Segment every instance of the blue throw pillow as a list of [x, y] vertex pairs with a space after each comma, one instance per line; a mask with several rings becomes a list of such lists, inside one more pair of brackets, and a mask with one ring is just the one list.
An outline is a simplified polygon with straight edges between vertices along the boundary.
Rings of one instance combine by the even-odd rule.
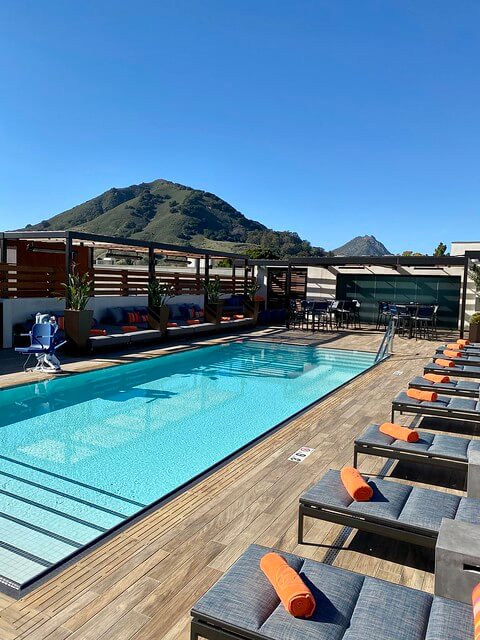
[[124, 310], [120, 307], [113, 307], [109, 309], [108, 318], [115, 324], [120, 324], [123, 322], [124, 318]]

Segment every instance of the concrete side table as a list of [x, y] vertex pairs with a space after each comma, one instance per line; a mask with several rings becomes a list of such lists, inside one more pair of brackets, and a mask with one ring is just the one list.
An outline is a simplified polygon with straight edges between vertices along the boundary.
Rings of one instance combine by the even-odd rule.
[[472, 590], [480, 581], [480, 526], [448, 519], [442, 519], [440, 530], [435, 551], [435, 595], [471, 604]]
[[480, 498], [480, 451], [473, 451], [468, 453], [468, 463], [467, 486], [467, 496], [473, 498]]

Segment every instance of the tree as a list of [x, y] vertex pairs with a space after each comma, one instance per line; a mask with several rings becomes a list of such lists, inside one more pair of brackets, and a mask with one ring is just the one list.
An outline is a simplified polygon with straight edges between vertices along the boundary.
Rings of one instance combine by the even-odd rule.
[[263, 247], [256, 247], [258, 248], [247, 249], [245, 253], [249, 258], [254, 259], [270, 259], [275, 260], [279, 259], [279, 255], [267, 248]]
[[437, 247], [434, 251], [433, 256], [438, 257], [446, 255], [447, 245], [442, 242], [440, 242]]
[[422, 256], [426, 254], [423, 254], [418, 252], [414, 252], [410, 250], [402, 252], [401, 256], [404, 257]]

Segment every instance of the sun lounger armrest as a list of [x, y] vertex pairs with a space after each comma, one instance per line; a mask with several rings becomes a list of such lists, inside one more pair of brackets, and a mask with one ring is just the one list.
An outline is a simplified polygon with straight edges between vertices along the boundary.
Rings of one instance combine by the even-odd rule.
[[468, 455], [468, 464], [467, 487], [467, 497], [476, 498], [480, 498], [480, 451], [470, 451]]
[[443, 518], [435, 550], [435, 582], [434, 593], [438, 596], [470, 604], [474, 586], [480, 582], [480, 539], [478, 535], [478, 525]]

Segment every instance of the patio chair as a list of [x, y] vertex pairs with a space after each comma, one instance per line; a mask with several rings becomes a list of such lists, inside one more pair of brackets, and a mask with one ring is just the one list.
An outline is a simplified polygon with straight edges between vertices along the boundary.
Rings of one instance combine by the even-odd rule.
[[407, 305], [403, 305], [391, 304], [389, 310], [390, 316], [396, 320], [396, 333], [403, 335], [408, 331], [410, 331], [410, 316]]
[[[424, 592], [281, 551], [277, 552], [302, 576], [315, 597], [316, 606], [313, 616], [307, 619], [295, 618], [286, 611], [274, 589], [260, 568], [260, 560], [265, 554], [277, 550], [251, 544], [240, 557], [217, 582], [196, 602], [191, 611], [191, 640], [202, 638], [213, 640], [355, 640], [370, 638], [374, 640], [473, 640], [473, 616], [471, 604]], [[461, 592], [472, 593], [470, 585], [463, 579]]]
[[434, 335], [434, 306], [430, 305], [418, 305], [411, 317], [412, 329], [412, 334], [416, 339], [420, 338], [433, 339]]
[[370, 424], [362, 435], [357, 438], [354, 443], [354, 450], [353, 467], [358, 468], [358, 455], [360, 454], [383, 457], [402, 461], [420, 463], [425, 466], [437, 466], [467, 471], [469, 454], [475, 451], [480, 452], [480, 440], [475, 440], [468, 438], [443, 434], [436, 434], [424, 431], [418, 431], [419, 439], [415, 442], [408, 442], [396, 439], [380, 431], [378, 424]]
[[363, 476], [373, 490], [373, 496], [368, 502], [355, 502], [347, 492], [342, 482], [339, 471], [331, 469], [324, 475], [322, 479], [306, 491], [299, 499], [298, 528], [298, 544], [304, 544], [304, 517], [311, 517], [417, 545], [434, 548], [441, 524], [443, 518], [480, 525], [480, 513], [479, 466], [480, 452], [472, 451], [469, 455], [469, 462], [467, 474], [467, 496], [462, 496], [376, 477]]
[[478, 398], [480, 395], [480, 383], [471, 381], [455, 380], [451, 380], [445, 383], [438, 383], [428, 380], [421, 376], [417, 376], [409, 382], [409, 388], [413, 388], [426, 391], [431, 391], [440, 392], [447, 395], [460, 396], [474, 398]]
[[434, 401], [430, 401], [418, 400], [410, 397], [404, 392], [400, 392], [392, 402], [391, 418], [393, 423], [395, 420], [395, 413], [405, 414], [417, 414], [441, 417], [449, 419], [478, 422], [480, 418], [480, 403], [479, 398], [453, 397], [441, 395]]
[[305, 320], [305, 308], [303, 304], [304, 301], [298, 300], [290, 300], [289, 327], [294, 329], [303, 327]]
[[480, 378], [480, 366], [456, 365], [453, 367], [448, 367], [432, 362], [428, 362], [424, 367], [424, 373], [446, 374], [450, 377], [476, 378]]
[[312, 322], [312, 331], [319, 330], [328, 330], [329, 326], [329, 314], [328, 312], [330, 304], [329, 301], [317, 301], [313, 302], [311, 310]]
[[378, 301], [378, 308], [376, 324], [376, 330], [379, 330], [383, 326], [385, 330], [388, 323], [390, 316], [390, 303], [385, 301]]

